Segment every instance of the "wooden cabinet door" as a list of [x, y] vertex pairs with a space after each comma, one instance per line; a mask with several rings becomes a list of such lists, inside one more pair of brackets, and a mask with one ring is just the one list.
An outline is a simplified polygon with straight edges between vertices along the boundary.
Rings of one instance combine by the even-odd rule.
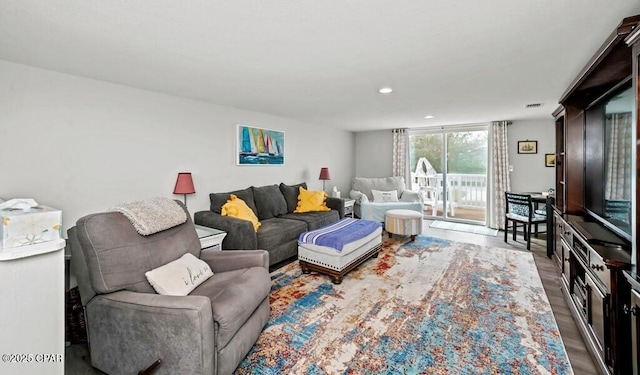
[[631, 316], [631, 331], [632, 363], [633, 375], [640, 375], [640, 367], [639, 363], [640, 355], [640, 346], [638, 341], [640, 337], [640, 295], [637, 291], [633, 290], [631, 292], [631, 310], [630, 308]]
[[554, 223], [553, 237], [554, 245], [554, 249], [552, 259], [561, 271], [563, 270], [563, 262], [562, 264], [563, 250], [561, 236], [563, 232], [564, 226], [566, 223], [561, 219], [557, 213], [554, 213], [553, 219]]
[[606, 295], [602, 293], [595, 282], [589, 274], [585, 274], [585, 281], [587, 289], [587, 317], [589, 326], [595, 339], [601, 356], [605, 359], [605, 363], [610, 364], [610, 360], [606, 354], [606, 337], [608, 337], [606, 330], [608, 323], [606, 312], [608, 308], [608, 294]]
[[566, 244], [563, 243], [563, 256], [562, 263], [563, 261], [562, 273], [562, 277], [567, 286], [570, 285], [571, 259], [571, 252], [570, 247]]

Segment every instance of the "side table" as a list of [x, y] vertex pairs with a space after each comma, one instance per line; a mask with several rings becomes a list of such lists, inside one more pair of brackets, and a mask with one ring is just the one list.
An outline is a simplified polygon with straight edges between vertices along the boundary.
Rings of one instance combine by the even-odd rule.
[[343, 203], [344, 213], [344, 217], [347, 217], [354, 218], [354, 208], [355, 200], [346, 198], [342, 199]]
[[227, 233], [221, 230], [195, 224], [195, 228], [201, 243], [201, 247], [202, 251], [222, 251], [222, 242], [225, 237]]

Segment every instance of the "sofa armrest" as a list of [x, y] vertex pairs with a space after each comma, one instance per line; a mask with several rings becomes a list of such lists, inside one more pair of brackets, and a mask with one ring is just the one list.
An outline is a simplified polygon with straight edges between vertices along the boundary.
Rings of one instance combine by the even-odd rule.
[[401, 195], [399, 200], [403, 202], [422, 202], [422, 197], [420, 193], [410, 190], [404, 190], [401, 194]]
[[360, 191], [355, 190], [351, 190], [349, 194], [350, 198], [356, 200], [355, 204], [359, 204], [368, 202], [368, 198], [365, 194]]
[[228, 250], [223, 251], [202, 251], [199, 258], [208, 263], [214, 273], [225, 272], [244, 268], [257, 267], [264, 267], [268, 272], [269, 268], [269, 253], [264, 250]]
[[344, 218], [344, 206], [343, 202], [341, 198], [331, 197], [327, 197], [326, 201], [327, 207], [328, 207], [333, 210], [338, 211], [339, 217], [340, 219]]
[[194, 214], [194, 220], [195, 224], [201, 225], [225, 231], [227, 234], [224, 239], [222, 245], [223, 249], [248, 249], [252, 250], [258, 248], [258, 243], [256, 234], [253, 225], [250, 221], [221, 215], [210, 211], [199, 211]]
[[162, 370], [168, 373], [208, 374], [214, 372], [214, 325], [210, 299], [203, 296], [166, 296], [155, 294], [122, 291], [114, 293], [96, 296], [86, 306], [87, 320], [91, 322], [89, 331], [93, 366], [108, 373], [136, 373], [152, 364], [158, 359], [162, 359]]

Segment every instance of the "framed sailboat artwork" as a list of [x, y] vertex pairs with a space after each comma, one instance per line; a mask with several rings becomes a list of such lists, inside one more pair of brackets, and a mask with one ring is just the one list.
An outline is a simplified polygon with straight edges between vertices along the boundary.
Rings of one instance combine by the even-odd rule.
[[285, 139], [284, 132], [280, 131], [248, 126], [239, 124], [237, 127], [237, 165], [284, 165], [285, 155]]

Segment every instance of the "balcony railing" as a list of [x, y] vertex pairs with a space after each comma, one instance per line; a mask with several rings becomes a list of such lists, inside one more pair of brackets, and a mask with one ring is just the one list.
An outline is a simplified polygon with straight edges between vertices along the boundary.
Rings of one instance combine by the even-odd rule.
[[[448, 204], [452, 204], [457, 207], [476, 208], [486, 209], [487, 197], [487, 176], [484, 174], [469, 174], [447, 173], [447, 198]], [[442, 205], [443, 183], [443, 174], [438, 174], [433, 177], [417, 177], [412, 172], [412, 190], [422, 192], [424, 200], [427, 205], [431, 204]]]

